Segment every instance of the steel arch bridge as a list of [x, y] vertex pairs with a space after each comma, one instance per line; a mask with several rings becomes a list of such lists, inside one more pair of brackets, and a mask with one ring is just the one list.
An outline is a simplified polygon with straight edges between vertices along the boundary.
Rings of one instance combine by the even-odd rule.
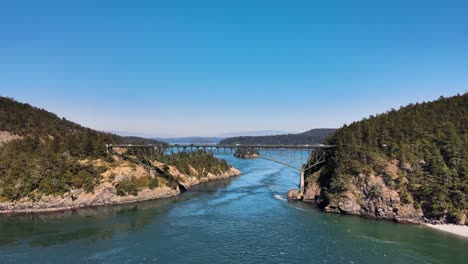
[[[300, 173], [300, 177], [299, 186], [301, 195], [304, 191], [304, 183], [305, 173], [309, 174], [317, 170], [327, 161], [328, 151], [337, 146], [320, 144], [312, 145], [239, 145], [221, 144], [217, 145], [211, 144], [189, 144], [191, 145], [177, 144], [145, 145], [119, 144], [108, 144], [106, 147], [108, 153], [119, 156], [125, 159], [145, 166], [150, 172], [155, 171], [161, 174], [165, 173], [153, 165], [151, 161], [157, 160], [163, 156], [175, 156], [173, 154], [187, 154], [184, 156], [213, 155], [233, 155], [239, 151], [244, 151], [258, 154], [258, 158], [268, 160], [296, 170]], [[178, 182], [177, 182], [182, 189], [186, 188]], [[170, 174], [165, 176], [171, 178]]]

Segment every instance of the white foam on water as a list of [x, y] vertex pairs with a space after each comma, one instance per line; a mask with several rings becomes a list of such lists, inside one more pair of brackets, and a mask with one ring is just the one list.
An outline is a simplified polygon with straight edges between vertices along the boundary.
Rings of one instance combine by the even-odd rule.
[[274, 198], [282, 201], [287, 201], [287, 198], [284, 197], [278, 194], [274, 194]]
[[108, 250], [94, 253], [94, 254], [89, 257], [89, 259], [93, 260], [97, 260], [106, 258], [121, 252], [125, 250], [127, 248], [125, 247], [118, 247], [120, 248], [115, 248]]
[[360, 237], [367, 239], [374, 241], [374, 242], [383, 243], [397, 244], [400, 242], [392, 241], [384, 240], [376, 238], [363, 235]]

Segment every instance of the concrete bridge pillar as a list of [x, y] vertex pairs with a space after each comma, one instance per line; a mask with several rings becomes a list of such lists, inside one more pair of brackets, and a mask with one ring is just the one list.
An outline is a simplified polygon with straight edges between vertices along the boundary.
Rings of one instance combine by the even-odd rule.
[[304, 193], [305, 189], [305, 180], [304, 175], [305, 173], [303, 169], [301, 169], [300, 176], [300, 184], [299, 195], [302, 197]]

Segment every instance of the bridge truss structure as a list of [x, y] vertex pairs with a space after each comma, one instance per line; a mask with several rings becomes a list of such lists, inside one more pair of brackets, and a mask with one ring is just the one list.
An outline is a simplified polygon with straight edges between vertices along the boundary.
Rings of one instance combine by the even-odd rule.
[[160, 160], [164, 155], [165, 161], [169, 158], [190, 157], [204, 155], [211, 155], [215, 156], [226, 155], [233, 155], [240, 151], [257, 154], [258, 158], [268, 160], [296, 170], [300, 173], [300, 179], [299, 183], [300, 193], [304, 192], [304, 175], [309, 174], [317, 170], [327, 161], [328, 151], [336, 146], [319, 144], [320, 145], [246, 145], [206, 144], [202, 145], [198, 144], [192, 144], [188, 145], [180, 144], [142, 145], [122, 144], [110, 144], [105, 146], [108, 153], [118, 155], [126, 159], [143, 165], [150, 170], [155, 169], [151, 164], [155, 160]]

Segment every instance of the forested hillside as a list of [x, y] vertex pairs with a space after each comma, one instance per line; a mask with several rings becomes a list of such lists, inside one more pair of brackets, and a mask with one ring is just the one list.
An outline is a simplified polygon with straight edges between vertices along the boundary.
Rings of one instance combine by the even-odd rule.
[[215, 137], [181, 137], [179, 138], [153, 138], [156, 140], [173, 144], [215, 144], [221, 141], [222, 139], [223, 138]]
[[[96, 131], [58, 117], [53, 113], [0, 96], [0, 202], [4, 200], [12, 201], [27, 197], [33, 200], [43, 195], [58, 195], [79, 189], [92, 192], [96, 186], [102, 182], [102, 175], [107, 171], [124, 165], [123, 161], [119, 161], [107, 155], [105, 145], [110, 143], [161, 144], [166, 144], [155, 140], [148, 140], [134, 137], [124, 138], [113, 134]], [[230, 166], [211, 157], [202, 157], [197, 160], [185, 159], [174, 165], [187, 171], [187, 166], [191, 166], [206, 174], [210, 172], [218, 173], [218, 167], [227, 170]], [[117, 175], [106, 175], [112, 183]], [[126, 164], [132, 166], [131, 171], [138, 168], [131, 164]], [[119, 182], [114, 187], [119, 188]], [[137, 191], [135, 185], [133, 194]], [[199, 168], [202, 165], [207, 167]]]
[[335, 129], [314, 129], [298, 134], [275, 135], [273, 136], [248, 136], [228, 138], [222, 140], [219, 144], [263, 144], [261, 145], [276, 144], [290, 145], [301, 144], [318, 144], [322, 142], [325, 138], [335, 131]]
[[133, 144], [143, 144], [158, 145], [162, 145], [160, 144], [166, 145], [167, 143], [162, 141], [150, 138], [145, 138], [133, 136], [126, 136], [122, 138], [126, 143]]
[[[467, 215], [468, 177], [468, 94], [441, 99], [433, 102], [413, 104], [356, 122], [339, 129], [323, 143], [339, 146], [329, 153], [330, 162], [317, 173], [310, 175], [308, 181], [310, 186], [318, 184], [321, 189], [316, 195], [315, 199], [322, 207], [347, 213], [381, 216], [386, 214], [385, 210], [393, 210], [386, 215], [398, 215], [398, 206], [408, 205], [417, 210], [421, 210], [426, 218], [449, 222], [464, 223]], [[387, 201], [386, 207], [377, 213], [378, 206]], [[344, 205], [356, 202], [356, 206], [350, 208]], [[397, 192], [391, 198], [390, 192]]]

